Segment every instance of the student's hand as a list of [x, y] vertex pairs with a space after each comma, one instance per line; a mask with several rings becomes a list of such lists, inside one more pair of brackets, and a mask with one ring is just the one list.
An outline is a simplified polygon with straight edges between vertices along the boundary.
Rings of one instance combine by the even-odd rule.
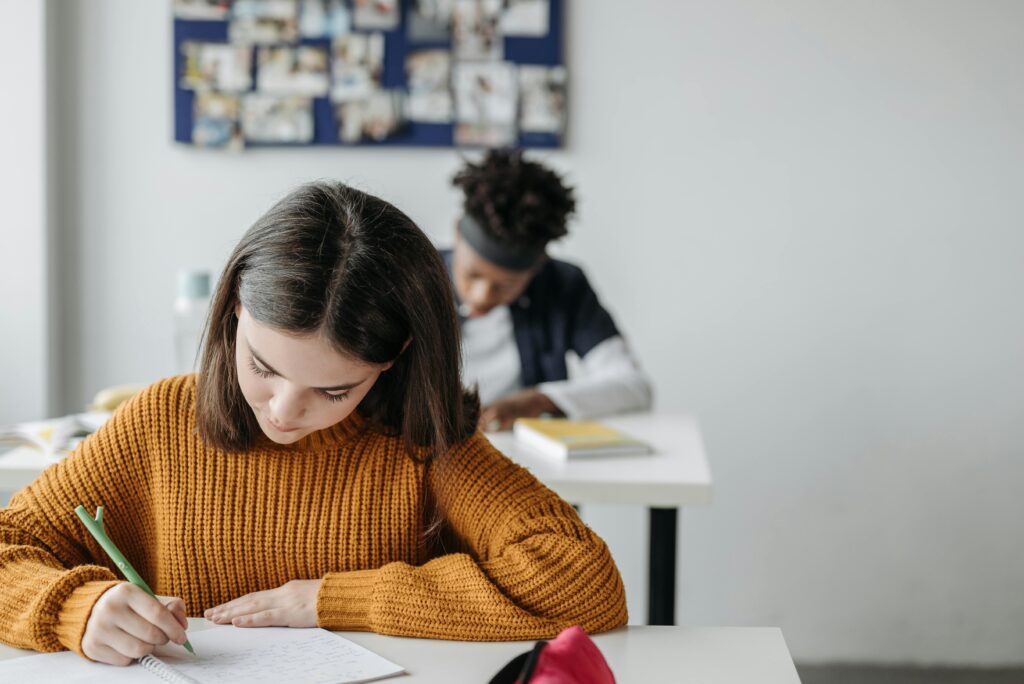
[[139, 587], [126, 582], [112, 587], [102, 594], [95, 604], [90, 615], [81, 644], [84, 654], [92, 660], [119, 666], [128, 665], [137, 659], [152, 652], [156, 646], [166, 644], [169, 640], [180, 645], [186, 641], [187, 620], [184, 602], [179, 598], [162, 596], [155, 599]]
[[317, 627], [316, 603], [321, 580], [316, 580], [293, 580], [277, 588], [248, 594], [207, 610], [203, 615], [209, 620], [218, 624], [231, 624], [238, 627], [260, 627], [273, 626], [296, 627]]
[[543, 414], [562, 415], [561, 411], [548, 396], [534, 388], [530, 388], [505, 397], [482, 408], [478, 422], [478, 427], [484, 431], [510, 430], [516, 418], [531, 418], [538, 417]]

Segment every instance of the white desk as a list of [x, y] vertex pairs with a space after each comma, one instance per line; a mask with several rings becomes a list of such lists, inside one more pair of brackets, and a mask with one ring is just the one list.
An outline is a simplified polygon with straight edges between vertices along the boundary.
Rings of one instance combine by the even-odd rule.
[[[510, 432], [487, 434], [495, 446], [516, 462], [526, 467], [543, 483], [571, 503], [612, 503], [641, 505], [650, 508], [649, 597], [648, 623], [655, 625], [675, 624], [675, 606], [678, 509], [685, 506], [703, 506], [711, 503], [712, 479], [698, 424], [690, 415], [665, 413], [640, 413], [601, 419], [606, 423], [651, 444], [656, 453], [567, 462], [539, 454], [516, 443]], [[33, 481], [49, 463], [35, 449], [19, 448], [0, 455], [0, 491], [15, 491]]]
[[[663, 682], [698, 682], [709, 684], [799, 684], [799, 678], [782, 634], [778, 628], [708, 628], [633, 626], [593, 637], [607, 660], [619, 684]], [[403, 666], [410, 674], [382, 681], [398, 684], [448, 684], [452, 682], [485, 683], [511, 658], [529, 649], [533, 642], [461, 642], [391, 637], [362, 632], [338, 632], [343, 636]], [[0, 645], [0, 660], [35, 653]], [[190, 630], [207, 628], [210, 624], [199, 618], [190, 618]]]
[[530, 448], [517, 444], [511, 432], [486, 433], [492, 443], [513, 460], [526, 467], [539, 479], [565, 499], [572, 502], [636, 504], [654, 507], [704, 506], [711, 503], [712, 479], [699, 427], [694, 417], [683, 414], [661, 413], [638, 413], [602, 418], [602, 422], [651, 444], [654, 449], [654, 454], [565, 461], [540, 454]]
[[650, 509], [650, 535], [648, 621], [650, 625], [670, 625], [675, 623], [677, 509], [686, 506], [701, 506], [711, 504], [712, 479], [698, 424], [693, 417], [682, 414], [639, 413], [606, 418], [602, 421], [626, 433], [650, 443], [655, 450], [653, 454], [570, 461], [564, 461], [540, 454], [517, 443], [510, 432], [487, 434], [493, 444], [513, 460], [526, 467], [541, 481], [571, 503], [619, 503], [644, 505]]
[[42, 454], [39, 450], [31, 447], [17, 447], [6, 451], [0, 446], [0, 492], [15, 492], [35, 480], [43, 470], [51, 464]]

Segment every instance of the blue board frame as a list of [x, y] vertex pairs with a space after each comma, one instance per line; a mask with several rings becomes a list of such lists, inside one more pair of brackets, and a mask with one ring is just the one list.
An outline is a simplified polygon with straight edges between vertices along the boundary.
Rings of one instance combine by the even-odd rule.
[[[365, 140], [357, 143], [345, 143], [339, 140], [332, 105], [327, 97], [313, 98], [314, 136], [312, 142], [300, 144], [245, 143], [247, 147], [290, 147], [317, 146], [362, 147], [383, 146], [454, 147], [454, 123], [408, 122], [401, 131], [382, 141]], [[194, 91], [180, 88], [180, 77], [184, 70], [184, 56], [180, 47], [184, 41], [228, 42], [228, 20], [198, 20], [175, 18], [173, 28], [174, 140], [181, 143], [192, 144]], [[563, 0], [549, 0], [549, 30], [547, 35], [538, 38], [518, 36], [504, 38], [504, 61], [520, 64], [554, 66], [563, 65], [562, 38]], [[400, 23], [396, 29], [384, 32], [385, 45], [382, 84], [384, 88], [406, 87], [405, 60], [410, 51], [433, 48], [451, 49], [451, 41], [409, 44], [406, 32], [406, 18], [414, 0], [403, 0]], [[519, 131], [518, 144], [524, 148], [561, 148], [565, 134]], [[329, 39], [301, 39], [298, 44], [330, 47]], [[257, 68], [253, 59], [253, 72]]]

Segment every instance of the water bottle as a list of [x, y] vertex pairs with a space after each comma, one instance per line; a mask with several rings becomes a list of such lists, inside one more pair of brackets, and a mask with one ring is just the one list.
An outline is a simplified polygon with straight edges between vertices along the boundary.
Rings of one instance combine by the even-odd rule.
[[201, 343], [201, 338], [208, 311], [210, 298], [210, 277], [208, 271], [202, 270], [181, 269], [177, 275], [177, 295], [174, 305], [174, 335], [175, 373], [182, 374], [195, 371]]

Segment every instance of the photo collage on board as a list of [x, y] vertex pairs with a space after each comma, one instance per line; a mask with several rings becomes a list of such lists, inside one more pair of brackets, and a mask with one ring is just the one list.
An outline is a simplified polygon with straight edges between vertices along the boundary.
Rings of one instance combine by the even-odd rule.
[[[515, 145], [521, 133], [563, 134], [566, 123], [566, 67], [518, 63], [505, 59], [505, 37], [545, 37], [550, 32], [550, 0], [173, 0], [175, 19], [216, 26], [226, 40], [186, 38], [178, 43], [180, 63], [177, 88], [192, 92], [191, 143], [201, 147], [241, 149], [247, 144], [374, 143], [400, 138], [410, 124], [450, 125], [455, 145], [494, 147]], [[385, 51], [390, 49], [389, 35], [394, 39], [404, 66], [404, 83], [385, 86]]]

